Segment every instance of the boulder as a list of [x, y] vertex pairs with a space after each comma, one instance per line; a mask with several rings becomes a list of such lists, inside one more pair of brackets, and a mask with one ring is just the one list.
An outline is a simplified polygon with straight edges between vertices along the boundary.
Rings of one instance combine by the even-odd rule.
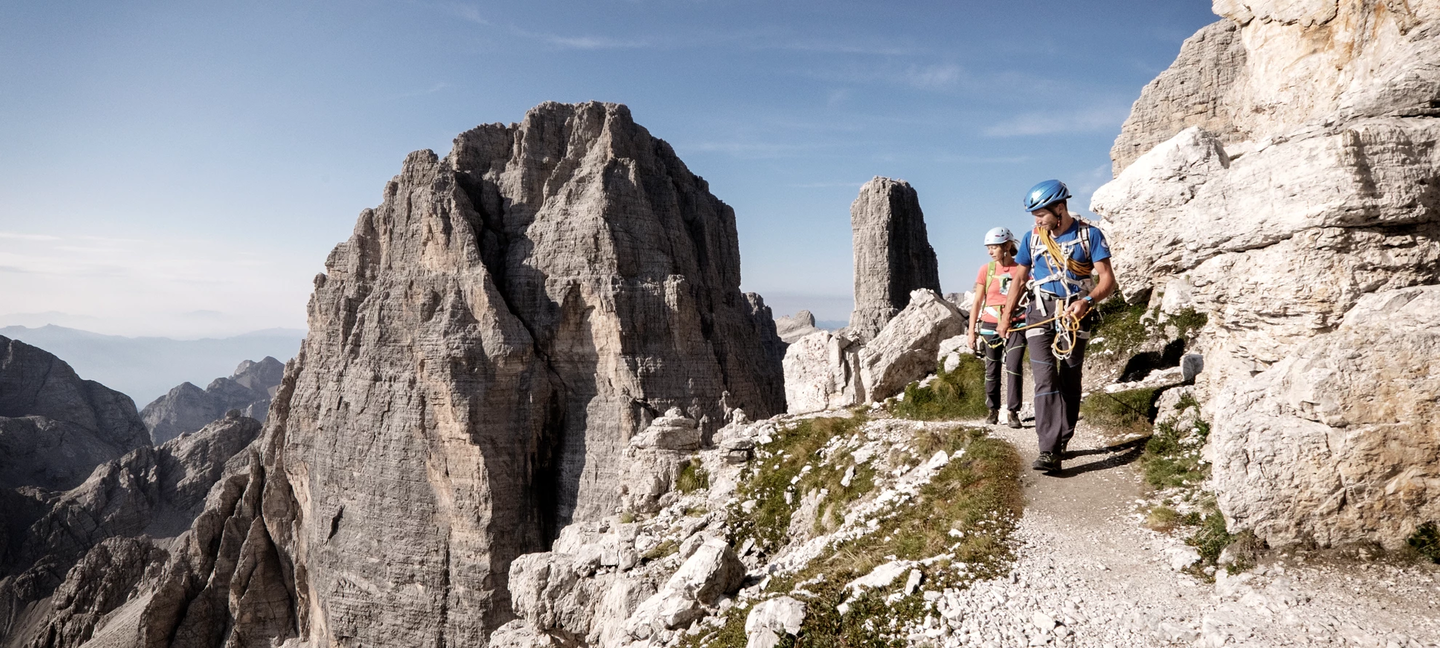
[[802, 310], [791, 316], [783, 316], [775, 320], [777, 332], [780, 338], [788, 344], [793, 343], [806, 336], [821, 331], [816, 325], [816, 321], [812, 313], [807, 310]]
[[745, 631], [747, 638], [746, 648], [773, 648], [778, 645], [783, 635], [797, 635], [806, 616], [806, 604], [786, 595], [756, 604], [746, 618]]
[[687, 416], [678, 408], [671, 408], [665, 415], [654, 419], [644, 430], [631, 439], [630, 445], [637, 448], [685, 451], [697, 450], [701, 444], [701, 434], [697, 422]]
[[965, 325], [965, 318], [954, 305], [943, 299], [934, 291], [922, 289], [912, 292], [909, 305], [889, 322], [875, 338], [861, 348], [859, 354], [859, 367], [866, 397], [870, 400], [879, 401], [901, 392], [906, 385], [934, 372], [940, 343], [963, 332]]
[[577, 564], [574, 555], [552, 552], [525, 554], [511, 562], [508, 584], [514, 613], [533, 627], [546, 632], [571, 637], [584, 637], [589, 634], [595, 605], [607, 584], [606, 580], [586, 577], [585, 568]]
[[860, 345], [851, 339], [824, 331], [820, 331], [801, 338], [788, 347], [783, 363], [788, 413], [795, 414], [847, 407], [865, 402], [865, 392], [858, 370]]
[[565, 644], [523, 619], [516, 619], [499, 627], [489, 638], [489, 646], [511, 648], [564, 648]]
[[921, 288], [940, 293], [936, 255], [929, 243], [923, 215], [916, 191], [902, 180], [877, 177], [863, 185], [851, 208], [854, 262], [854, 307], [847, 330], [851, 338], [864, 342], [878, 334], [894, 315], [908, 306], [913, 291]]
[[684, 562], [667, 583], [667, 587], [685, 592], [688, 596], [706, 605], [714, 605], [720, 596], [734, 593], [744, 579], [746, 570], [731, 547], [721, 537], [706, 538]]

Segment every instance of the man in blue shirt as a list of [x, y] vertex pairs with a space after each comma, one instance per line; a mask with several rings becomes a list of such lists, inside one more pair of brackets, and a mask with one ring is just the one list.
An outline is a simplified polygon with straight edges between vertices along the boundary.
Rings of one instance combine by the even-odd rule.
[[[1066, 203], [1071, 194], [1059, 180], [1048, 180], [1035, 185], [1026, 195], [1025, 206], [1035, 219], [1036, 228], [1022, 239], [1015, 259], [1019, 267], [1013, 274], [1015, 285], [1022, 285], [1034, 275], [1034, 296], [1027, 311], [1026, 322], [1053, 321], [1025, 330], [1035, 386], [1034, 406], [1040, 455], [1032, 467], [1045, 472], [1059, 472], [1065, 449], [1073, 434], [1080, 407], [1082, 367], [1094, 305], [1110, 296], [1116, 289], [1107, 241], [1099, 229], [1072, 217]], [[1022, 290], [1012, 290], [999, 318], [996, 334], [1006, 335]]]

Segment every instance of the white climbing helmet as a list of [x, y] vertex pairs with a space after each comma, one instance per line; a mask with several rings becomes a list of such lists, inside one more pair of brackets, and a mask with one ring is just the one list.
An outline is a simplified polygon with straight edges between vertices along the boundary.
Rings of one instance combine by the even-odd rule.
[[984, 239], [984, 245], [998, 245], [1013, 241], [1015, 240], [1011, 231], [1004, 227], [995, 227], [987, 232]]

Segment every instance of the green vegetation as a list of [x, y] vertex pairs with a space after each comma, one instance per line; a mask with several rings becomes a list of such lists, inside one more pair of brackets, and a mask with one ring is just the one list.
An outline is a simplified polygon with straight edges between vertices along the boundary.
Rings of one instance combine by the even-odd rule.
[[1087, 422], [1117, 433], [1150, 434], [1157, 411], [1156, 404], [1161, 391], [1154, 389], [1141, 389], [1112, 393], [1098, 391], [1083, 400], [1081, 404], [1081, 414]]
[[970, 355], [962, 355], [959, 363], [953, 371], [947, 372], [938, 367], [935, 379], [923, 389], [915, 382], [906, 387], [903, 400], [893, 405], [890, 409], [895, 416], [916, 420], [948, 420], [984, 417], [987, 413], [984, 389], [984, 364], [982, 360]]
[[692, 459], [682, 470], [676, 479], [676, 489], [682, 493], [687, 494], [709, 487], [709, 476], [698, 459]]
[[1188, 340], [1192, 339], [1208, 321], [1208, 316], [1191, 308], [1186, 308], [1165, 320], [1166, 324], [1176, 327], [1177, 331], [1177, 337]]
[[1435, 522], [1428, 522], [1419, 526], [1415, 533], [1407, 541], [1408, 545], [1421, 555], [1435, 562], [1440, 564], [1440, 530]]
[[1222, 551], [1234, 541], [1235, 536], [1229, 533], [1223, 515], [1211, 505], [1204, 508], [1211, 509], [1204, 513], [1193, 512], [1186, 516], [1185, 522], [1195, 527], [1193, 535], [1186, 539], [1186, 543], [1196, 549], [1202, 557], [1202, 564], [1211, 566], [1215, 565]]
[[1096, 340], [1088, 346], [1087, 354], [1091, 352], [1111, 350], [1117, 354], [1128, 355], [1136, 351], [1153, 333], [1144, 319], [1147, 311], [1146, 303], [1129, 304], [1118, 294], [1102, 302], [1096, 309], [1100, 317], [1100, 322], [1094, 327], [1092, 340]]
[[[1020, 482], [1021, 460], [1017, 451], [1005, 441], [988, 437], [983, 430], [959, 428], [919, 432], [914, 440], [915, 454], [905, 460], [923, 459], [940, 450], [963, 455], [944, 466], [912, 499], [876, 514], [874, 530], [861, 537], [841, 542], [797, 573], [771, 579], [765, 591], [794, 596], [807, 602], [809, 612], [798, 636], [782, 638], [780, 646], [807, 646], [886, 648], [906, 645], [898, 630], [904, 623], [924, 617], [927, 607], [919, 593], [904, 597], [891, 593], [903, 586], [903, 576], [887, 590], [871, 590], [853, 599], [843, 585], [892, 560], [917, 560], [943, 555], [954, 556], [918, 567], [924, 574], [927, 589], [940, 589], [1002, 574], [1013, 558], [1007, 543], [1024, 507]], [[736, 608], [728, 613], [724, 625], [713, 634], [692, 638], [686, 645], [719, 648], [741, 648], [747, 644], [743, 628], [749, 609]], [[753, 515], [735, 522], [750, 523]], [[849, 605], [843, 613], [839, 610], [841, 602]]]
[[1145, 525], [1152, 530], [1168, 533], [1176, 528], [1180, 522], [1181, 518], [1178, 512], [1167, 506], [1159, 505], [1151, 508], [1147, 514]]
[[[772, 442], [756, 448], [756, 458], [742, 473], [736, 498], [742, 503], [731, 508], [731, 519], [744, 519], [746, 523], [733, 525], [730, 542], [738, 548], [746, 539], [754, 539], [758, 548], [766, 552], [777, 550], [783, 545], [794, 512], [804, 494], [823, 489], [826, 493], [821, 503], [816, 525], [833, 525], [839, 522], [845, 504], [870, 491], [873, 486], [874, 469], [868, 465], [855, 465], [855, 472], [848, 486], [841, 485], [846, 470], [852, 463], [849, 451], [840, 450], [823, 462], [818, 454], [834, 437], [855, 433], [864, 422], [863, 415], [850, 418], [817, 418], [804, 420], [793, 427], [781, 430]], [[753, 502], [754, 509], [746, 513], [742, 507], [746, 501]]]
[[668, 539], [646, 552], [642, 557], [645, 560], [656, 560], [679, 552], [679, 545], [673, 540]]
[[[1210, 429], [1209, 424], [1197, 418], [1189, 429], [1177, 429], [1175, 422], [1168, 421], [1157, 425], [1140, 460], [1141, 466], [1147, 483], [1156, 488], [1197, 486], [1209, 476], [1209, 466], [1201, 459], [1200, 450], [1206, 442]], [[1181, 401], [1181, 410], [1187, 407], [1186, 398], [1194, 405], [1194, 399], [1187, 395]]]

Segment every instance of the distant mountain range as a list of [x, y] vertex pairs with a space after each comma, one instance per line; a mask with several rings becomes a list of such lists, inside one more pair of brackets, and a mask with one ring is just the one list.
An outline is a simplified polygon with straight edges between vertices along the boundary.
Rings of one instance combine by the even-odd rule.
[[106, 335], [52, 325], [35, 328], [12, 326], [0, 328], [0, 335], [25, 342], [63, 358], [83, 378], [97, 381], [132, 398], [139, 409], [183, 382], [206, 385], [219, 376], [229, 376], [244, 359], [256, 360], [270, 356], [286, 362], [296, 354], [306, 333], [298, 329], [267, 329], [232, 337], [216, 339], [181, 340], [159, 337], [129, 337]]

